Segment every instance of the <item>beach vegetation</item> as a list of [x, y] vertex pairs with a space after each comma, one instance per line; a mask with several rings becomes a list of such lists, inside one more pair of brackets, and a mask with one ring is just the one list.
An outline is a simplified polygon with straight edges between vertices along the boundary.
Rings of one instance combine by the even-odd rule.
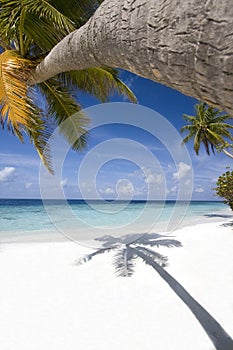
[[191, 115], [184, 114], [183, 116], [187, 124], [181, 128], [181, 133], [187, 132], [187, 134], [182, 142], [184, 144], [193, 141], [193, 147], [196, 154], [198, 155], [200, 150], [201, 145], [203, 145], [205, 150], [209, 156], [211, 152], [215, 155], [215, 150], [220, 151], [224, 153], [229, 157], [233, 158], [233, 154], [226, 149], [232, 147], [233, 136], [230, 131], [233, 127], [230, 123], [226, 122], [233, 118], [227, 114], [223, 114], [219, 110], [207, 105], [205, 102], [201, 102], [195, 105], [195, 115], [189, 116]]
[[[92, 67], [77, 71], [66, 71], [54, 77], [40, 83], [32, 85], [29, 78], [36, 67], [57, 43], [70, 33], [84, 24], [91, 16], [102, 1], [91, 1], [83, 0], [79, 1], [69, 0], [64, 1], [46, 0], [42, 1], [36, 0], [2, 0], [0, 6], [0, 120], [2, 128], [6, 128], [23, 142], [27, 136], [38, 152], [48, 171], [53, 172], [50, 156], [48, 142], [53, 130], [72, 115], [80, 111], [82, 107], [78, 101], [78, 91], [90, 94], [103, 102], [108, 101], [110, 95], [116, 92], [125, 96], [131, 101], [136, 102], [136, 98], [132, 92], [120, 78], [117, 69], [105, 67]], [[86, 146], [88, 134], [87, 130], [88, 120], [82, 112], [77, 115], [75, 129], [80, 137], [70, 145], [75, 150], [79, 150]], [[61, 128], [62, 135], [69, 141], [73, 128], [70, 123], [70, 128]]]
[[229, 167], [226, 172], [219, 176], [219, 177], [217, 180], [216, 186], [214, 189], [216, 193], [216, 195], [222, 198], [224, 198], [224, 203], [230, 206], [231, 210], [233, 210], [233, 169], [232, 171]]

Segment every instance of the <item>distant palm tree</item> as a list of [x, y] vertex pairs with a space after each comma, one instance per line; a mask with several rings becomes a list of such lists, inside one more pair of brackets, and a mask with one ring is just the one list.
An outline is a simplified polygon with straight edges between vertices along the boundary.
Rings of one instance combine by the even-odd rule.
[[196, 112], [196, 116], [191, 116], [184, 114], [184, 119], [189, 123], [181, 128], [181, 132], [188, 132], [188, 135], [183, 139], [183, 143], [187, 143], [191, 140], [194, 140], [194, 150], [198, 156], [201, 144], [203, 144], [208, 155], [210, 155], [210, 149], [214, 154], [216, 149], [222, 151], [229, 157], [233, 158], [233, 155], [224, 148], [231, 146], [227, 141], [232, 141], [233, 139], [232, 135], [228, 129], [233, 129], [232, 125], [225, 122], [232, 118], [228, 115], [223, 115], [220, 111], [208, 106], [206, 103], [203, 102], [195, 105]]
[[[49, 150], [46, 145], [53, 129], [76, 112], [80, 111], [81, 107], [75, 96], [78, 90], [91, 94], [103, 102], [108, 100], [109, 95], [114, 92], [126, 95], [131, 101], [135, 102], [136, 98], [129, 88], [119, 79], [117, 70], [105, 67], [93, 68], [77, 71], [66, 72], [32, 87], [27, 83], [31, 72], [51, 49], [68, 34], [83, 25], [95, 11], [102, 1], [84, 0], [68, 0], [64, 1], [48, 0], [2, 0], [0, 4], [0, 123], [11, 131], [23, 142], [25, 134], [29, 137], [48, 169], [52, 172], [52, 168], [49, 156]], [[80, 149], [86, 145], [86, 129], [88, 121], [83, 114], [76, 121], [76, 125], [69, 128], [62, 128], [61, 132], [68, 141], [73, 138], [69, 136], [75, 127], [77, 134], [77, 141], [71, 145], [74, 150]], [[46, 99], [45, 108], [41, 109], [43, 104], [37, 102], [41, 94]]]
[[175, 293], [186, 305], [196, 318], [214, 345], [217, 350], [233, 350], [233, 341], [227, 333], [208, 311], [207, 311], [193, 298], [179, 282], [164, 269], [167, 265], [168, 260], [167, 257], [156, 252], [152, 247], [182, 247], [182, 243], [167, 236], [156, 234], [132, 234], [120, 237], [104, 236], [95, 240], [104, 242], [101, 247], [90, 254], [88, 254], [77, 260], [75, 264], [80, 265], [89, 261], [95, 256], [106, 252], [115, 251], [113, 263], [115, 268], [116, 274], [123, 277], [130, 277], [134, 273], [135, 263], [138, 258], [154, 269], [171, 288]]

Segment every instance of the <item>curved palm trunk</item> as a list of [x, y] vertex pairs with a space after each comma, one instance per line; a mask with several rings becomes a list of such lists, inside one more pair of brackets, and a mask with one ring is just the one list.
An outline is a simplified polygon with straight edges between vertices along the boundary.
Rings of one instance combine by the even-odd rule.
[[177, 295], [183, 301], [199, 322], [214, 345], [217, 350], [233, 350], [233, 341], [231, 338], [216, 320], [195, 300], [185, 289], [181, 284], [166, 271], [149, 257], [139, 250], [133, 248], [129, 248], [136, 254], [143, 259], [144, 262], [153, 267], [156, 271], [172, 289]]
[[177, 89], [183, 93], [205, 101], [209, 104], [229, 112], [233, 112], [233, 11], [232, 0], [127, 0], [105, 0], [100, 6], [92, 17], [84, 26], [70, 34], [59, 43], [38, 66], [31, 79], [31, 83], [41, 82], [61, 72], [72, 70], [79, 70], [95, 66], [107, 66], [121, 68]]

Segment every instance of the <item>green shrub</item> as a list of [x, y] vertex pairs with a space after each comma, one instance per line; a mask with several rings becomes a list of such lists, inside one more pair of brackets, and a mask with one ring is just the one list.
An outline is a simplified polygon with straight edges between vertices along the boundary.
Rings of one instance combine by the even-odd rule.
[[216, 193], [217, 196], [224, 198], [224, 203], [228, 204], [233, 211], [233, 170], [229, 169], [218, 178], [216, 185], [217, 185], [214, 189]]

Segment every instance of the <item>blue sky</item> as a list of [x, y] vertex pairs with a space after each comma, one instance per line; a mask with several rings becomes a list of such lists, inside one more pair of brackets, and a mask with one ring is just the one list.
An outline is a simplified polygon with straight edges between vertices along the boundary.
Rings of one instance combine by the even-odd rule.
[[[142, 124], [142, 128], [118, 122], [117, 115], [113, 117], [114, 112], [110, 112], [106, 109], [109, 114], [108, 123], [91, 129], [88, 146], [86, 150], [80, 153], [68, 151], [63, 158], [62, 167], [52, 180], [44, 168], [40, 169], [40, 161], [36, 152], [28, 141], [23, 144], [15, 137], [5, 131], [1, 132], [0, 145], [0, 198], [40, 198], [41, 182], [45, 189], [47, 196], [56, 197], [56, 193], [53, 189], [55, 182], [68, 198], [97, 198], [146, 199], [150, 191], [150, 199], [177, 199], [178, 192], [182, 187], [181, 200], [192, 189], [192, 199], [199, 200], [217, 200], [212, 189], [219, 175], [231, 164], [231, 160], [223, 154], [219, 154], [208, 156], [202, 148], [198, 157], [194, 152], [191, 144], [187, 146], [187, 151], [182, 147], [179, 139], [173, 140], [173, 136], [184, 125], [183, 114], [194, 114], [194, 106], [197, 101], [169, 88], [126, 72], [121, 72], [122, 78], [134, 92], [138, 99], [138, 105], [148, 107], [161, 115], [164, 121], [172, 131], [162, 141], [153, 135], [157, 133], [156, 116], [151, 133], [143, 127], [148, 124], [147, 115], [142, 109], [137, 109], [138, 113], [135, 118]], [[89, 111], [89, 107], [100, 103], [97, 100], [89, 96], [78, 93], [78, 98], [83, 107]], [[99, 105], [100, 111], [93, 106], [90, 113], [94, 123], [102, 116], [97, 116], [102, 110]], [[126, 102], [125, 97], [113, 96], [109, 102]], [[59, 140], [59, 145], [55, 151], [55, 158], [60, 147], [68, 147]], [[110, 111], [119, 108], [112, 104]], [[160, 132], [158, 127], [158, 136]]]

